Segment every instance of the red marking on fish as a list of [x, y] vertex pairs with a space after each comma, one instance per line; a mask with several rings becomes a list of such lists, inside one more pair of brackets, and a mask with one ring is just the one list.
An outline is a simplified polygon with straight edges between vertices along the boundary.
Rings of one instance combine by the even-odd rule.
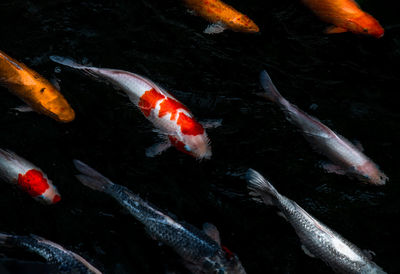
[[19, 174], [18, 177], [18, 185], [32, 197], [35, 197], [40, 195], [44, 193], [49, 187], [48, 181], [47, 180], [40, 171], [33, 169], [26, 172], [25, 175]]
[[173, 136], [168, 136], [169, 139], [172, 145], [176, 147], [176, 149], [178, 149], [180, 151], [193, 156], [191, 153], [184, 148], [185, 146], [185, 144], [177, 139]]
[[228, 259], [232, 259], [230, 258], [234, 257], [234, 253], [231, 251], [225, 246], [221, 246], [222, 250], [226, 253], [226, 258]]
[[184, 113], [180, 113], [178, 118], [177, 123], [181, 128], [181, 130], [182, 134], [195, 136], [204, 133], [204, 129], [201, 124], [200, 124], [195, 120]]
[[171, 120], [175, 120], [178, 110], [179, 109], [183, 109], [189, 112], [189, 110], [181, 103], [171, 98], [167, 98], [161, 102], [160, 107], [159, 116], [160, 118], [168, 114], [169, 112], [171, 115]]
[[150, 115], [152, 108], [153, 110], [156, 106], [158, 101], [162, 99], [167, 98], [165, 96], [153, 88], [150, 90], [145, 92], [140, 98], [139, 104], [138, 105], [141, 110], [146, 117]]
[[54, 204], [60, 201], [61, 200], [61, 196], [60, 196], [56, 194], [53, 199], [52, 201], [53, 203]]

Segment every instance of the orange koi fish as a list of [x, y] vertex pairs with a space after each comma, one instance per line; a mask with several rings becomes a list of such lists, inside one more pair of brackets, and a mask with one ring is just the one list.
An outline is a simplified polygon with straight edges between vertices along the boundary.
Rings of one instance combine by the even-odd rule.
[[39, 168], [21, 157], [10, 151], [0, 149], [0, 179], [6, 182], [17, 185], [22, 190], [30, 195], [34, 199], [46, 204], [54, 204], [60, 201], [61, 197], [57, 189], [48, 178], [46, 174]]
[[302, 0], [302, 2], [314, 12], [321, 20], [335, 25], [327, 28], [326, 33], [330, 34], [335, 33], [340, 33], [349, 31], [358, 34], [370, 35], [374, 37], [379, 38], [383, 36], [384, 30], [377, 20], [374, 17], [360, 9], [359, 5], [353, 0]]
[[4, 53], [5, 52], [0, 51], [0, 84], [8, 88], [11, 92], [19, 97], [33, 109], [37, 112], [48, 116], [60, 122], [69, 122], [73, 121], [75, 117], [75, 113], [62, 94], [58, 91], [56, 87], [36, 72], [30, 69], [22, 63], [19, 62]]
[[241, 32], [259, 32], [259, 28], [250, 18], [236, 10], [232, 7], [230, 5], [226, 4], [219, 0], [183, 0], [189, 8], [212, 23], [213, 24], [206, 28], [204, 32], [210, 34], [220, 33], [221, 32], [228, 28], [234, 31]]

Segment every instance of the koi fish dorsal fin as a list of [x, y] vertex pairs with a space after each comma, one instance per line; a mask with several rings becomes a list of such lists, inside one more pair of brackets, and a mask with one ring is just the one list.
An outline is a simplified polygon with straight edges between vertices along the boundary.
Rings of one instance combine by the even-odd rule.
[[209, 34], [215, 34], [222, 33], [226, 28], [226, 27], [223, 23], [219, 22], [209, 25], [204, 31], [204, 33]]
[[348, 30], [344, 28], [335, 26], [330, 26], [326, 28], [324, 32], [327, 34], [334, 34], [348, 32]]
[[12, 57], [10, 57], [6, 54], [0, 51], [0, 58], [5, 60], [10, 64], [19, 70], [20, 70], [24, 69], [17, 63], [10, 58]]
[[220, 235], [218, 230], [215, 225], [214, 225], [210, 223], [204, 223], [203, 226], [203, 230], [207, 235], [221, 246]]
[[107, 190], [110, 186], [114, 185], [110, 180], [95, 170], [84, 163], [78, 160], [73, 160], [73, 162], [78, 171], [82, 173], [83, 174], [76, 175], [76, 177], [81, 183], [90, 188], [94, 190], [101, 191], [107, 191]]

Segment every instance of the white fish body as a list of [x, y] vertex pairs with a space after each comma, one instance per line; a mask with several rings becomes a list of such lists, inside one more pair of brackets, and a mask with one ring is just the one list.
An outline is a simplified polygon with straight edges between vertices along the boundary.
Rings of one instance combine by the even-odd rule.
[[307, 255], [319, 258], [329, 265], [338, 273], [346, 273], [381, 274], [386, 273], [378, 266], [370, 260], [369, 256], [360, 249], [337, 233], [313, 217], [309, 214], [295, 202], [278, 193], [278, 192], [261, 174], [251, 169], [247, 173], [248, 179], [248, 186], [251, 191], [250, 194], [255, 197], [254, 199], [267, 205], [272, 205], [277, 207], [295, 230], [301, 241], [303, 248]]
[[384, 185], [389, 178], [379, 170], [378, 166], [359, 149], [345, 138], [337, 134], [317, 119], [309, 115], [290, 103], [279, 93], [266, 71], [262, 71], [260, 75], [260, 81], [265, 91], [263, 96], [275, 103], [279, 105], [284, 112], [288, 120], [299, 128], [309, 143], [319, 152], [327, 156], [333, 163], [323, 166], [330, 172], [334, 172], [340, 174], [345, 174], [354, 175], [364, 182], [376, 185]]

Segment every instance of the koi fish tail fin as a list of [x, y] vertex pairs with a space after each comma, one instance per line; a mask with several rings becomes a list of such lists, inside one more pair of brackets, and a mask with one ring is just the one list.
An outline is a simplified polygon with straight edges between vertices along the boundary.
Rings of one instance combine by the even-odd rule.
[[12, 235], [1, 233], [0, 234], [0, 246], [7, 247], [11, 247], [13, 246], [12, 241], [14, 238], [14, 236]]
[[105, 192], [109, 192], [108, 191], [114, 184], [109, 179], [105, 177], [101, 174], [84, 163], [78, 160], [73, 160], [74, 165], [81, 174], [77, 175], [76, 176], [77, 179], [84, 185], [94, 190]]
[[96, 78], [94, 79], [99, 79], [99, 77], [95, 72], [96, 68], [83, 65], [78, 63], [72, 59], [65, 57], [54, 55], [52, 55], [48, 58], [54, 62], [68, 67], [80, 70], [86, 74], [90, 76]]
[[262, 86], [265, 91], [265, 93], [263, 93], [260, 95], [274, 102], [278, 102], [282, 97], [282, 96], [278, 91], [267, 72], [264, 69], [260, 74], [260, 82]]
[[253, 169], [249, 169], [246, 175], [248, 183], [249, 194], [254, 198], [252, 199], [258, 202], [263, 202], [268, 205], [275, 205], [274, 201], [280, 196], [277, 190], [273, 187], [271, 183], [265, 179], [262, 175]]

